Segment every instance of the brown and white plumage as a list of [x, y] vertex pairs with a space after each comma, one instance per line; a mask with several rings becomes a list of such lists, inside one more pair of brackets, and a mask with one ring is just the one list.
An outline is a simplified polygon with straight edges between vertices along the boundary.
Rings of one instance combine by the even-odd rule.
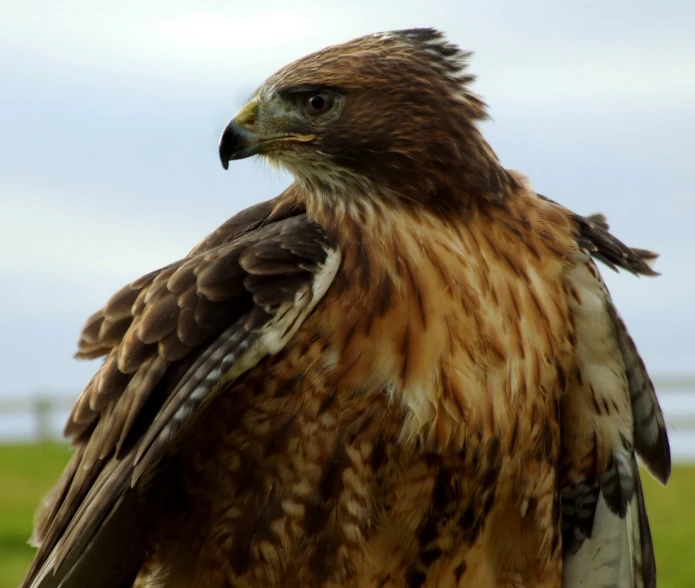
[[348, 587], [491, 586], [655, 586], [656, 569], [636, 457], [664, 484], [670, 474], [670, 453], [663, 418], [651, 381], [592, 259], [647, 276], [654, 253], [627, 247], [610, 234], [601, 215], [584, 218], [535, 193], [523, 175], [503, 169], [475, 125], [486, 116], [483, 103], [470, 92], [464, 54], [434, 30], [422, 29], [373, 35], [323, 50], [289, 65], [266, 81], [225, 130], [219, 147], [223, 163], [256, 153], [292, 171], [296, 181], [282, 195], [235, 215], [181, 260], [128, 284], [86, 322], [77, 356], [106, 359], [76, 403], [65, 431], [77, 447], [73, 459], [39, 513], [34, 537], [39, 549], [23, 586], [340, 586]]

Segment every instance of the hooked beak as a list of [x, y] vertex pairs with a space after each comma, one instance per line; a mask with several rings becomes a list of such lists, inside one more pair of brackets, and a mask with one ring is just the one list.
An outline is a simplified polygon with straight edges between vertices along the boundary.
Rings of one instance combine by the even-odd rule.
[[241, 126], [232, 119], [225, 128], [220, 139], [219, 148], [219, 154], [223, 168], [228, 170], [229, 161], [249, 157], [256, 154], [260, 151], [261, 142], [257, 135]]
[[240, 109], [224, 129], [219, 142], [219, 156], [224, 169], [228, 169], [229, 161], [241, 159], [267, 151], [271, 145], [281, 143], [312, 142], [316, 139], [315, 135], [284, 134], [280, 133], [264, 136], [260, 135], [256, 132], [257, 126], [258, 104], [255, 98]]

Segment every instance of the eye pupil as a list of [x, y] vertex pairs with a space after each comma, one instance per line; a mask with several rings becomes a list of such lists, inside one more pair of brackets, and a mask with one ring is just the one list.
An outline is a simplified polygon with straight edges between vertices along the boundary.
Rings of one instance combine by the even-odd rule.
[[307, 100], [306, 105], [307, 111], [312, 115], [317, 115], [322, 114], [328, 110], [332, 105], [332, 97], [328, 94], [319, 94], [312, 96]]

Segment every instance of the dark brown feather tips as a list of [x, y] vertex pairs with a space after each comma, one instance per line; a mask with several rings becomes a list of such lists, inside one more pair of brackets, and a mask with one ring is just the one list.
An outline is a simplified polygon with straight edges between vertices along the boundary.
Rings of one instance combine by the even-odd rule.
[[574, 215], [574, 219], [577, 229], [577, 237], [580, 247], [615, 271], [622, 268], [636, 275], [654, 276], [659, 275], [648, 264], [658, 257], [657, 253], [638, 248], [631, 248], [623, 243], [608, 231], [608, 225], [603, 215], [598, 215], [601, 222], [593, 222], [590, 217], [586, 218], [580, 215]]
[[[604, 214], [597, 213], [586, 216], [568, 212], [574, 222], [578, 246], [593, 257], [599, 260], [615, 271], [622, 268], [636, 275], [655, 276], [660, 275], [652, 269], [650, 264], [658, 257], [658, 253], [640, 248], [629, 247], [609, 232], [609, 225]], [[538, 197], [551, 203], [561, 208], [565, 208], [548, 198], [538, 193]]]

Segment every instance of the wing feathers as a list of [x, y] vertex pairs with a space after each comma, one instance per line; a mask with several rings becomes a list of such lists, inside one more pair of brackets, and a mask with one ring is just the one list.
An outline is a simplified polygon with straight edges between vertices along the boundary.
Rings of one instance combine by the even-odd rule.
[[624, 518], [635, 490], [636, 480], [639, 476], [638, 472], [633, 466], [632, 449], [625, 440], [625, 446], [622, 450], [614, 451], [612, 462], [608, 468], [601, 477], [600, 484], [601, 492], [610, 510], [621, 518]]
[[582, 249], [617, 272], [619, 267], [638, 275], [654, 276], [659, 274], [649, 266], [659, 254], [642, 249], [635, 249], [627, 246], [608, 232], [608, 225], [601, 214], [601, 223], [594, 223], [590, 218], [586, 218], [579, 215], [573, 215], [577, 231], [578, 243]]
[[615, 511], [608, 503], [602, 491], [593, 507], [591, 534], [565, 558], [563, 565], [563, 588], [592, 588], [600, 586], [614, 586], [636, 588], [656, 588], [656, 567], [651, 534], [647, 518], [646, 508], [636, 461], [632, 459], [629, 465], [623, 464], [631, 471], [629, 478], [634, 481], [632, 496], [626, 504], [622, 514]]
[[632, 580], [631, 562], [627, 526], [608, 506], [603, 495], [599, 495], [593, 520], [591, 540], [585, 540], [574, 554], [565, 557], [563, 564], [563, 588], [632, 587], [638, 586]]
[[[79, 447], [63, 477], [37, 521], [35, 539], [41, 546], [23, 586], [43, 586], [41, 578], [48, 582], [54, 567], [62, 577], [77, 549], [85, 551], [83, 572], [68, 574], [60, 585], [72, 586], [95, 573], [92, 557], [107, 557], [98, 545], [105, 545], [101, 533], [118, 535], [122, 516], [132, 516], [133, 501], [119, 502], [135, 483], [140, 490], [183, 427], [193, 422], [219, 391], [267, 355], [279, 352], [328, 290], [342, 259], [320, 227], [297, 210], [278, 219], [256, 218], [259, 212], [275, 211], [277, 202], [257, 207], [254, 214], [242, 213], [243, 222], [226, 222], [234, 237], [217, 230], [206, 242], [213, 249], [195, 248], [190, 257], [143, 277], [117, 292], [102, 310], [90, 317], [79, 343], [79, 358], [109, 354], [104, 364], [77, 401], [65, 430]], [[130, 504], [127, 514], [118, 514], [119, 504]], [[122, 339], [116, 341], [113, 333], [123, 331]]]
[[579, 374], [563, 403], [563, 449], [565, 461], [562, 490], [564, 563], [563, 587], [574, 588], [582, 586], [610, 586], [653, 587], [657, 583], [653, 548], [636, 459], [638, 454], [659, 480], [665, 483], [670, 472], [670, 451], [662, 413], [653, 386], [635, 346], [616, 310], [590, 255], [616, 269], [623, 268], [637, 274], [654, 275], [648, 263], [657, 257], [649, 251], [627, 247], [609, 233], [605, 217], [595, 215], [587, 219], [577, 216], [577, 240], [581, 251], [567, 277], [569, 290], [573, 295], [569, 297], [577, 339], [577, 358]]
[[637, 275], [655, 276], [659, 274], [650, 267], [659, 254], [644, 249], [628, 247], [609, 232], [609, 225], [605, 216], [599, 213], [590, 215], [586, 217], [573, 213], [541, 194], [537, 194], [538, 197], [564, 210], [573, 220], [575, 226], [577, 243], [581, 249], [602, 262], [615, 271], [621, 268]]
[[[632, 537], [633, 557], [637, 571], [636, 578], [641, 579], [643, 588], [656, 588], [656, 564], [650, 527], [647, 515], [645, 500], [640, 477], [636, 475], [636, 489], [632, 507], [630, 512], [629, 527]], [[636, 461], [634, 466], [637, 470]]]
[[[222, 374], [244, 354], [255, 337], [243, 328], [243, 319], [240, 319], [211, 344], [205, 350], [179, 381], [159, 411], [155, 419], [149, 426], [139, 445], [134, 462], [137, 467], [133, 476], [133, 483], [151, 465], [158, 455], [156, 449], [160, 449], [178, 432], [195, 410], [209, 395]], [[153, 444], [158, 445], [152, 452]]]
[[[629, 387], [634, 423], [634, 444], [638, 455], [643, 460], [650, 471], [662, 484], [666, 484], [670, 475], [671, 467], [670, 447], [663, 414], [659, 405], [655, 390], [642, 359], [623, 321], [608, 295], [606, 295], [606, 308], [608, 316], [614, 327], [616, 340], [622, 355]], [[578, 243], [591, 255], [605, 262], [614, 269], [620, 267], [637, 274], [648, 275], [657, 275], [650, 266], [659, 254], [643, 249], [627, 247], [607, 231], [609, 227], [605, 216], [597, 214], [586, 218], [575, 215], [578, 225]]]
[[615, 327], [617, 340], [625, 365], [629, 385], [634, 424], [634, 442], [637, 453], [649, 470], [662, 484], [666, 484], [670, 476], [671, 468], [671, 452], [665, 422], [654, 387], [636, 347], [614, 305], [608, 301], [608, 311]]

